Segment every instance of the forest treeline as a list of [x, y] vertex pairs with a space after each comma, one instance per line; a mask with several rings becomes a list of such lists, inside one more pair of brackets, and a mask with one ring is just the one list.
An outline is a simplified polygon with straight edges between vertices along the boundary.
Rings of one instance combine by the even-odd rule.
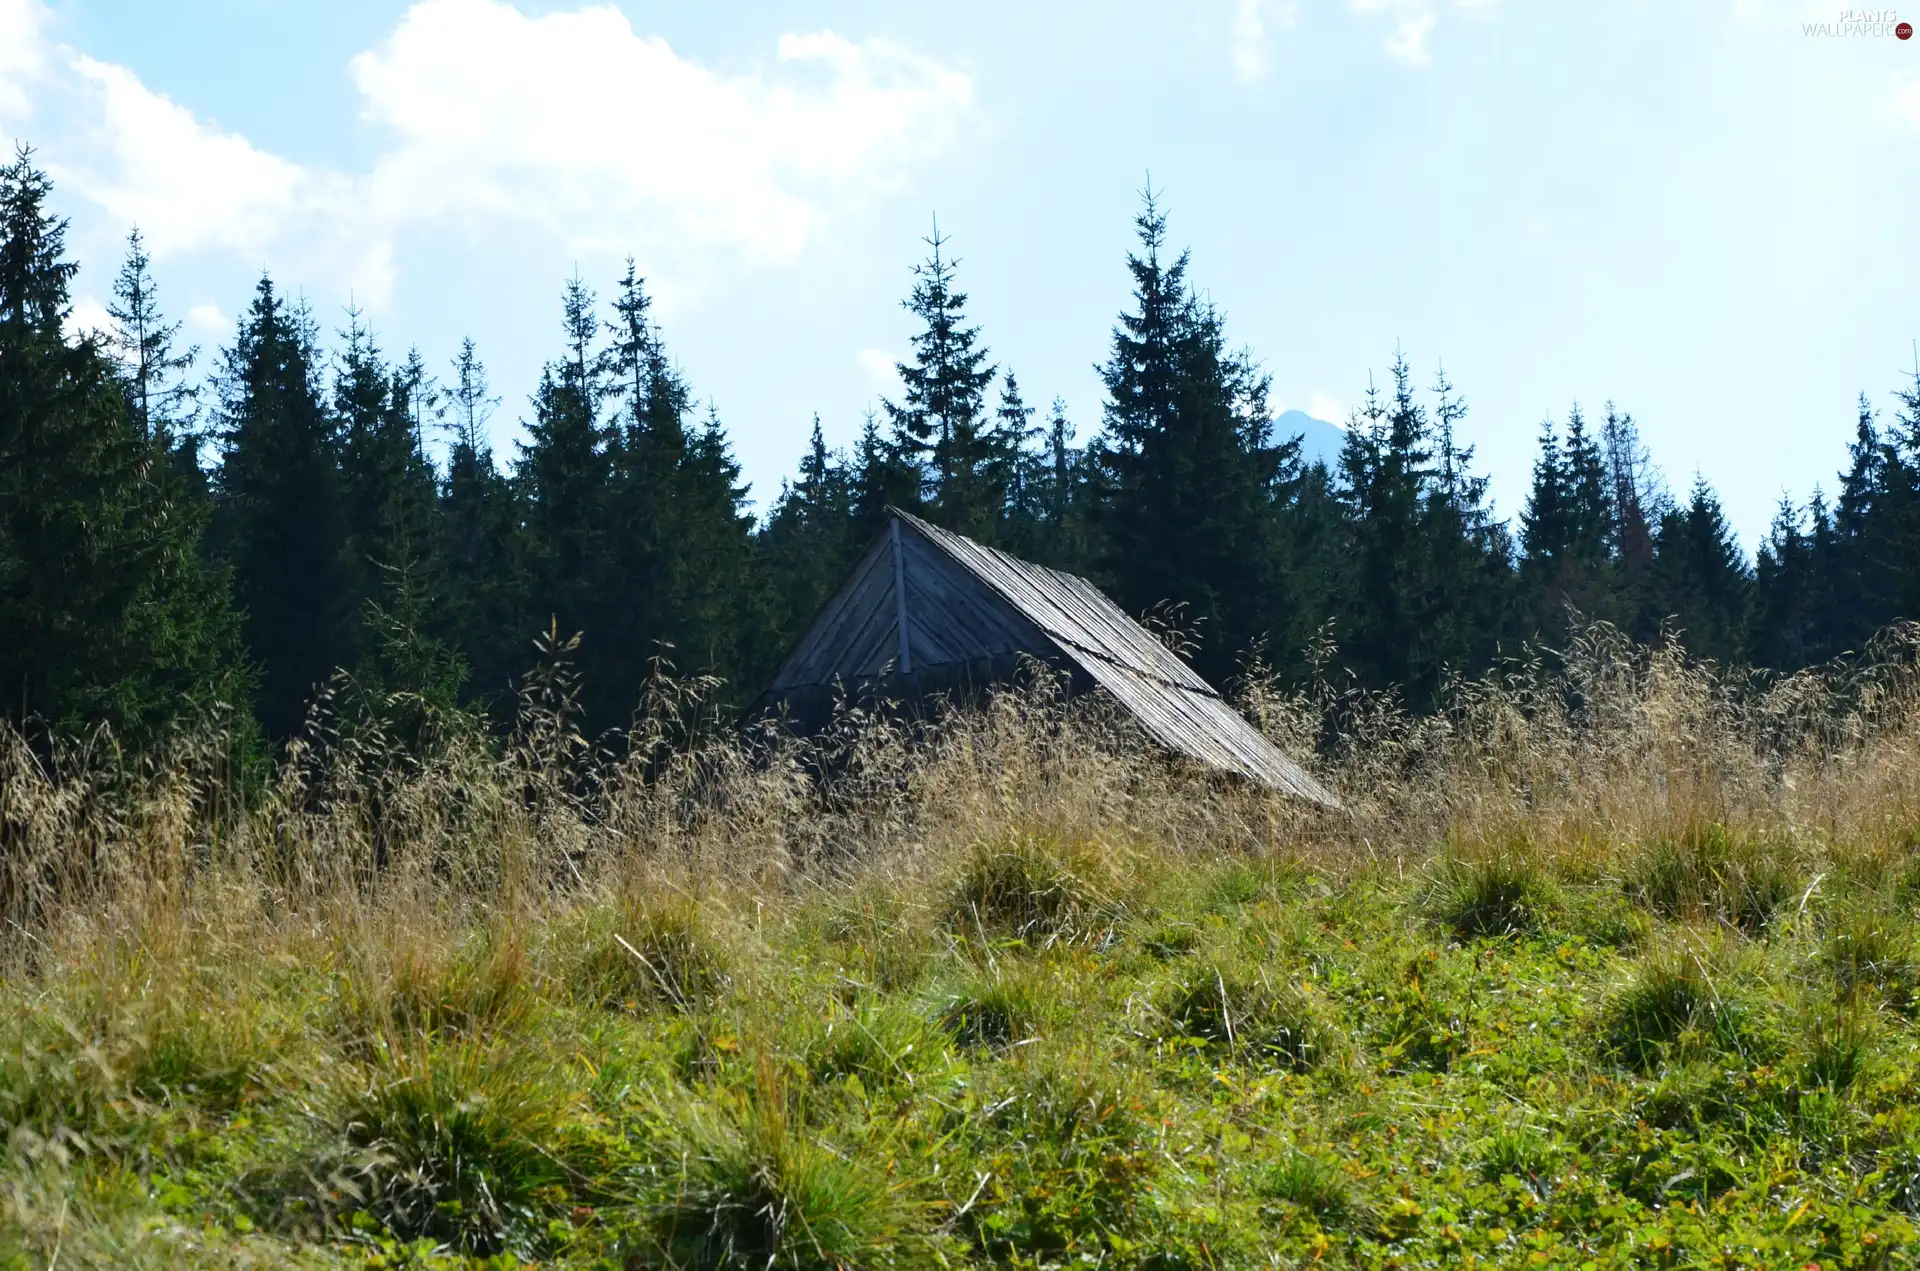
[[1088, 575], [1133, 613], [1160, 611], [1197, 641], [1191, 656], [1204, 675], [1227, 680], [1255, 654], [1287, 680], [1332, 670], [1368, 687], [1399, 686], [1415, 707], [1436, 701], [1449, 674], [1478, 672], [1536, 639], [1552, 648], [1575, 619], [1606, 619], [1644, 641], [1675, 633], [1699, 656], [1790, 671], [1850, 651], [1891, 620], [1920, 615], [1920, 377], [1898, 390], [1884, 419], [1862, 395], [1849, 462], [1832, 496], [1786, 503], [1749, 563], [1704, 478], [1677, 494], [1665, 488], [1627, 412], [1570, 413], [1543, 428], [1530, 493], [1514, 524], [1497, 516], [1460, 431], [1468, 406], [1442, 374], [1423, 384], [1400, 355], [1354, 413], [1337, 466], [1304, 463], [1297, 440], [1275, 434], [1261, 364], [1233, 345], [1149, 194], [1137, 216], [1129, 295], [1110, 336], [1099, 425], [1081, 442], [1062, 402], [1036, 409], [969, 319], [954, 260], [936, 235], [905, 299], [916, 325], [897, 400], [884, 400], [848, 451], [829, 449], [816, 418], [796, 475], [756, 518], [721, 421], [676, 368], [632, 264], [602, 297], [577, 277], [563, 286], [555, 342], [511, 455], [493, 451], [488, 420], [499, 406], [471, 340], [444, 370], [382, 350], [357, 312], [327, 345], [313, 313], [264, 276], [205, 379], [162, 308], [137, 230], [115, 281], [107, 331], [71, 329], [71, 262], [48, 178], [24, 149], [0, 175], [0, 713], [62, 729], [105, 724], [137, 744], [206, 709], [237, 710], [273, 739], [294, 734], [323, 684], [346, 685], [403, 724], [427, 707], [499, 707], [531, 663], [538, 632], [581, 636], [573, 657], [589, 730], [623, 726], [658, 660], [725, 679], [736, 701], [750, 697], [896, 504], [1018, 555]]

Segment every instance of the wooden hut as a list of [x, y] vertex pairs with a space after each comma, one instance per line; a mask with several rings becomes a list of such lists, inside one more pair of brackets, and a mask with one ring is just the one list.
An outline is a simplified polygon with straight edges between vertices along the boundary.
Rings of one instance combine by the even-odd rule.
[[1065, 674], [1069, 693], [1103, 689], [1165, 748], [1217, 770], [1323, 805], [1339, 806], [1331, 794], [1228, 705], [1202, 678], [1084, 578], [1032, 564], [894, 509], [889, 522], [787, 657], [753, 708], [757, 713], [782, 708], [802, 730], [820, 726], [839, 695], [869, 691], [911, 703], [939, 693], [966, 692], [1007, 680], [1028, 657]]

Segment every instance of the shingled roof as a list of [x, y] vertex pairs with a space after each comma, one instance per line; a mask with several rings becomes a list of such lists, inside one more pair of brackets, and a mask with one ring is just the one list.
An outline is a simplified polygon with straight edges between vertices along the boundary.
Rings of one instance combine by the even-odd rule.
[[1202, 678], [1090, 583], [1080, 577], [1027, 562], [894, 509], [891, 519], [786, 659], [756, 705], [761, 711], [786, 702], [800, 718], [818, 714], [820, 700], [842, 690], [876, 683], [907, 696], [1004, 680], [1023, 657], [1035, 658], [1068, 672], [1077, 688], [1103, 688], [1166, 748], [1208, 766], [1297, 797], [1337, 808], [1337, 799], [1229, 706]]

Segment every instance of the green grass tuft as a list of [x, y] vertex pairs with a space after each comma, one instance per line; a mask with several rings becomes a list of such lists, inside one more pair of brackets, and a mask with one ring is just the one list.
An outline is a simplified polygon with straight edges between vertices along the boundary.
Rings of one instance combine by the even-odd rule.
[[1657, 915], [1669, 919], [1718, 921], [1751, 936], [1765, 934], [1777, 917], [1801, 897], [1804, 885], [1783, 842], [1738, 833], [1717, 822], [1692, 825], [1676, 834], [1659, 837], [1646, 844], [1626, 884], [1627, 895]]
[[576, 999], [600, 1008], [638, 1012], [661, 1007], [687, 1012], [704, 1007], [723, 991], [730, 980], [724, 947], [699, 907], [691, 900], [671, 893], [652, 897], [628, 896], [595, 923], [573, 975]]
[[1353, 1182], [1337, 1164], [1294, 1149], [1260, 1173], [1257, 1186], [1262, 1196], [1298, 1207], [1311, 1213], [1322, 1223], [1331, 1226], [1345, 1225], [1363, 1217], [1366, 1209]]
[[947, 911], [949, 925], [963, 936], [1005, 937], [1041, 946], [1084, 938], [1095, 938], [1111, 930], [1121, 909], [1111, 890], [1115, 878], [1112, 865], [1099, 845], [1086, 841], [1063, 843], [1029, 834], [1014, 834], [1003, 840], [976, 846], [950, 887]]
[[344, 1190], [397, 1237], [430, 1239], [466, 1253], [485, 1255], [507, 1249], [531, 1254], [542, 1238], [546, 1219], [563, 1207], [576, 1174], [565, 1159], [565, 1128], [575, 1109], [539, 1057], [461, 1043], [392, 1051], [366, 1075], [365, 1083], [341, 1095], [333, 1118], [348, 1154], [334, 1165]]
[[1806, 1087], [1823, 1089], [1839, 1093], [1854, 1087], [1868, 1071], [1873, 1059], [1877, 1031], [1871, 1007], [1843, 1005], [1821, 1005], [1810, 1013], [1803, 1027], [1799, 1068], [1800, 1083]]
[[1740, 990], [1738, 967], [1717, 948], [1676, 944], [1648, 955], [1634, 979], [1606, 1002], [1601, 1015], [1602, 1051], [1617, 1062], [1646, 1073], [1668, 1059], [1709, 1051], [1759, 1055], [1765, 1048], [1753, 1017], [1753, 1009]]
[[1520, 850], [1508, 850], [1477, 857], [1448, 856], [1440, 862], [1426, 904], [1440, 922], [1463, 939], [1497, 938], [1535, 933], [1545, 928], [1558, 907], [1556, 891], [1549, 876], [1530, 855]]
[[961, 1046], [1000, 1049], [1038, 1037], [1051, 1010], [1050, 990], [1045, 970], [1002, 959], [986, 969], [968, 968], [934, 998], [934, 1016], [939, 1028]]
[[1234, 964], [1215, 962], [1184, 969], [1169, 982], [1161, 1011], [1178, 1032], [1246, 1056], [1256, 1056], [1291, 1071], [1308, 1072], [1320, 1066], [1336, 1049], [1336, 1034], [1325, 1024], [1308, 994], [1295, 985], [1275, 981], [1263, 971], [1249, 972]]
[[898, 1083], [912, 1084], [919, 1074], [941, 1067], [947, 1062], [946, 1035], [921, 1012], [901, 1002], [867, 1003], [830, 1015], [806, 1045], [804, 1064], [817, 1084], [855, 1075], [868, 1089]]
[[1820, 949], [1820, 959], [1831, 975], [1836, 993], [1844, 999], [1869, 990], [1900, 1011], [1912, 1011], [1920, 990], [1920, 940], [1916, 940], [1912, 917], [1871, 901], [1841, 904], [1827, 919]]
[[692, 1102], [673, 1115], [676, 1154], [660, 1198], [646, 1207], [643, 1233], [633, 1244], [627, 1265], [689, 1271], [848, 1271], [854, 1268], [934, 1265], [934, 1245], [927, 1228], [925, 1208], [902, 1180], [887, 1176], [875, 1154], [833, 1146], [814, 1128], [796, 1123], [777, 1087], [764, 1073], [755, 1094], [717, 1104]]

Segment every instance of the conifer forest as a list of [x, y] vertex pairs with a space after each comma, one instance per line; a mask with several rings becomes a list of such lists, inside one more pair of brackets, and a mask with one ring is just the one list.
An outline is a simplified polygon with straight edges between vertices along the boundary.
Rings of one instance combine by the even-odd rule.
[[1225, 683], [1256, 657], [1295, 684], [1323, 657], [1363, 687], [1397, 686], [1417, 708], [1534, 643], [1557, 648], [1579, 622], [1607, 621], [1643, 644], [1673, 638], [1700, 658], [1787, 673], [1855, 651], [1893, 620], [1920, 614], [1920, 379], [1860, 399], [1847, 469], [1801, 504], [1786, 502], [1752, 558], [1737, 543], [1707, 477], [1668, 489], [1624, 405], [1543, 424], [1531, 488], [1515, 519], [1496, 517], [1464, 436], [1464, 391], [1396, 355], [1353, 416], [1336, 466], [1310, 464], [1272, 428], [1260, 364], [1235, 346], [1151, 200], [1139, 212], [1095, 420], [1027, 399], [1012, 367], [996, 365], [944, 243], [932, 241], [904, 301], [916, 325], [899, 400], [883, 400], [850, 452], [826, 448], [817, 421], [790, 481], [754, 515], [720, 415], [681, 377], [641, 276], [566, 281], [556, 298], [553, 352], [508, 452], [496, 451], [488, 423], [503, 409], [471, 341], [448, 360], [380, 348], [356, 313], [335, 330], [263, 275], [228, 344], [197, 360], [183, 344], [136, 231], [114, 282], [110, 329], [76, 334], [68, 326], [70, 261], [50, 182], [24, 151], [4, 172], [4, 417], [0, 551], [0, 701], [15, 724], [68, 728], [108, 724], [124, 739], [147, 738], [215, 702], [252, 717], [268, 745], [297, 733], [312, 701], [336, 677], [369, 695], [497, 711], [533, 662], [536, 635], [579, 636], [576, 671], [590, 733], [625, 727], [653, 668], [720, 677], [733, 701], [749, 700], [895, 505], [1022, 557], [1090, 577], [1132, 614], [1158, 612], [1185, 631], [1202, 674]]

